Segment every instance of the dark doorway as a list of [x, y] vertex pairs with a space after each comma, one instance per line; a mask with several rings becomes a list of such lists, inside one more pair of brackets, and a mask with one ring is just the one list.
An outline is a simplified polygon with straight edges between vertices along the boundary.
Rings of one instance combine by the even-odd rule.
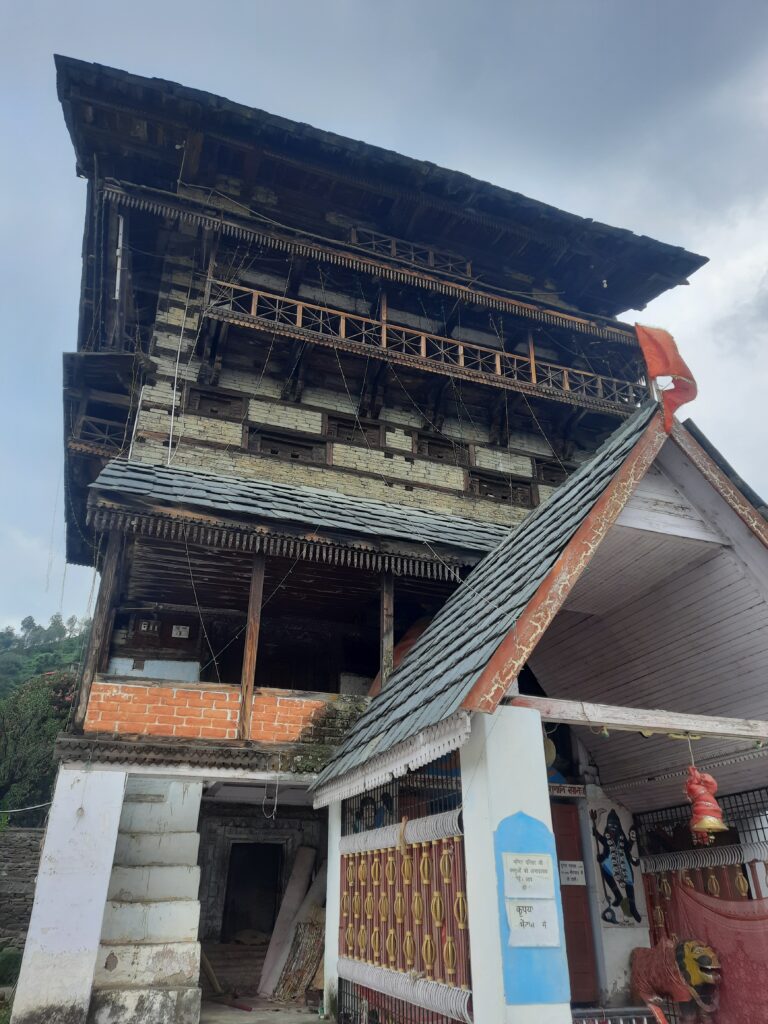
[[238, 941], [253, 944], [259, 936], [271, 936], [277, 914], [282, 860], [282, 846], [277, 843], [234, 843], [231, 849], [221, 935], [221, 942], [226, 943]]

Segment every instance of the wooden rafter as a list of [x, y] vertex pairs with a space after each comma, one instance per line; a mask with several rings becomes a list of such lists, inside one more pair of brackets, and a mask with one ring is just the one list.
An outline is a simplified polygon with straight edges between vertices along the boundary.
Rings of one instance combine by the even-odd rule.
[[501, 703], [508, 706], [533, 709], [540, 713], [543, 721], [602, 728], [612, 731], [651, 733], [680, 736], [725, 738], [760, 742], [768, 740], [768, 721], [689, 714], [656, 709], [644, 709], [526, 695], [506, 697]]

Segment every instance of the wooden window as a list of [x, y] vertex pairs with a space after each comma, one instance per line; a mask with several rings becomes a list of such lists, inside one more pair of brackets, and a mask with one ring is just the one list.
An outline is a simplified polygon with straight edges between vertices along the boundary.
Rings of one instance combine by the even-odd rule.
[[469, 477], [469, 489], [471, 493], [479, 497], [491, 500], [529, 508], [533, 507], [533, 498], [531, 484], [522, 481], [512, 480], [507, 476], [489, 472], [471, 471]]
[[424, 433], [418, 433], [416, 450], [416, 454], [453, 465], [467, 466], [469, 461], [469, 454], [467, 446], [454, 442], [447, 438], [436, 435]]
[[328, 437], [340, 442], [366, 445], [372, 447], [381, 447], [381, 425], [377, 422], [358, 419], [354, 417], [328, 416]]
[[267, 432], [257, 428], [249, 429], [248, 446], [249, 451], [272, 456], [286, 461], [320, 463], [326, 463], [326, 448], [324, 444], [315, 442], [289, 433]]
[[186, 411], [203, 416], [227, 420], [244, 420], [247, 411], [246, 396], [232, 392], [228, 392], [213, 388], [204, 388], [195, 386], [190, 388], [187, 393]]
[[545, 484], [552, 486], [556, 486], [564, 482], [568, 475], [567, 470], [561, 465], [557, 463], [545, 463], [541, 462], [536, 465], [537, 473], [537, 480]]

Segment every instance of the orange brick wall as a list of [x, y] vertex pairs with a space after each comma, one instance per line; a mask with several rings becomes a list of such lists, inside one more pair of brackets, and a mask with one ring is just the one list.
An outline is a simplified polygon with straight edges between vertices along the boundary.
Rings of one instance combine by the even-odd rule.
[[[84, 727], [86, 732], [177, 737], [188, 739], [236, 739], [240, 706], [240, 688], [229, 686], [177, 686], [161, 684], [147, 685], [140, 682], [111, 682], [97, 677], [92, 686]], [[336, 695], [302, 694], [287, 690], [257, 689], [254, 694], [251, 718], [251, 740], [263, 743], [287, 743], [321, 739], [321, 725], [337, 699]]]
[[313, 723], [323, 716], [332, 698], [332, 694], [327, 697], [315, 695], [299, 696], [293, 691], [261, 689], [255, 691], [251, 719], [251, 739], [257, 742], [291, 743], [301, 740], [307, 741], [313, 738]]
[[188, 739], [236, 739], [240, 699], [239, 689], [235, 687], [184, 687], [168, 685], [144, 685], [133, 683], [112, 683], [96, 679], [92, 686], [84, 726], [85, 732], [101, 732], [176, 737]]

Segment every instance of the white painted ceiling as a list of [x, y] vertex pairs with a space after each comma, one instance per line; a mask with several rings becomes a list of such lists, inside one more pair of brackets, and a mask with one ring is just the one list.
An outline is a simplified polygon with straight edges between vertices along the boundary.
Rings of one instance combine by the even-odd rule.
[[[768, 719], [768, 604], [754, 573], [720, 533], [710, 527], [677, 488], [671, 504], [672, 484], [655, 471], [647, 486], [632, 501], [596, 552], [595, 556], [532, 656], [530, 665], [548, 696], [625, 706], [727, 717]], [[685, 771], [690, 759], [687, 740], [620, 732], [604, 737], [581, 727], [576, 730], [598, 766], [602, 784], [634, 811], [681, 804]], [[768, 784], [768, 758], [748, 743], [710, 739], [692, 743], [697, 764], [711, 766], [723, 792], [733, 792]], [[747, 753], [748, 759], [731, 764], [722, 760]]]

